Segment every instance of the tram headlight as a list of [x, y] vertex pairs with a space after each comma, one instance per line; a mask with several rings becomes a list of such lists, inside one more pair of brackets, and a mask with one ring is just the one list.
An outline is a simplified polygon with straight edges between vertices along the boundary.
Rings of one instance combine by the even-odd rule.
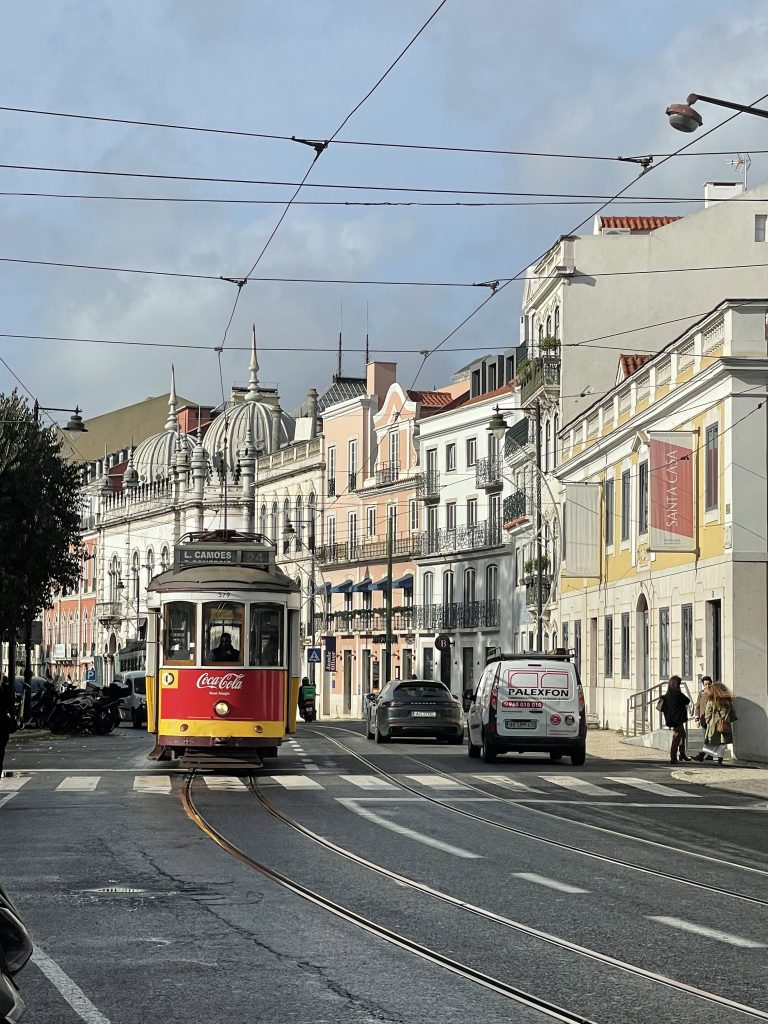
[[214, 706], [214, 710], [215, 714], [221, 717], [225, 717], [230, 714], [231, 708], [228, 702], [222, 700], [217, 702]]

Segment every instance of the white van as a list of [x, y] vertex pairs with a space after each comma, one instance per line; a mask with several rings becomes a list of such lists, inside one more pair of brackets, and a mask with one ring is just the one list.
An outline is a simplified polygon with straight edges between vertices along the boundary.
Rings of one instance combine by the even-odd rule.
[[578, 672], [568, 653], [527, 654], [499, 655], [489, 660], [473, 695], [464, 697], [464, 709], [467, 715], [469, 757], [481, 757], [487, 763], [492, 763], [498, 754], [509, 752], [547, 752], [553, 761], [567, 754], [575, 766], [585, 763], [587, 726], [585, 703]]
[[121, 699], [119, 706], [121, 721], [130, 721], [134, 728], [138, 729], [145, 725], [147, 720], [146, 681], [146, 675], [143, 671], [128, 671], [115, 674], [114, 682], [125, 687], [130, 687], [129, 693]]

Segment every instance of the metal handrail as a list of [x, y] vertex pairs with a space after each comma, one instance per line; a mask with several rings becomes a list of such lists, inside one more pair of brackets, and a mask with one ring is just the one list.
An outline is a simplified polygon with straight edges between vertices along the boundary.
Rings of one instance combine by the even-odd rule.
[[[668, 682], [663, 681], [631, 695], [627, 700], [625, 736], [632, 736], [643, 735], [648, 732], [663, 728], [664, 724], [663, 713], [656, 709], [656, 704], [666, 691]], [[686, 682], [682, 680], [681, 687], [691, 702], [688, 707], [688, 718], [695, 717], [695, 705]], [[654, 725], [654, 716], [658, 717], [658, 724]]]

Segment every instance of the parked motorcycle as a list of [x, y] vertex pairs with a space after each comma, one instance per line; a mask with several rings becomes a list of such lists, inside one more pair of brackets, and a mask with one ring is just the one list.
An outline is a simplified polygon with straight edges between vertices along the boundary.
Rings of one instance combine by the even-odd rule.
[[93, 718], [94, 699], [82, 691], [77, 691], [75, 696], [68, 694], [66, 689], [59, 696], [55, 704], [48, 715], [46, 723], [50, 731], [57, 734], [72, 733], [86, 733], [90, 731]]

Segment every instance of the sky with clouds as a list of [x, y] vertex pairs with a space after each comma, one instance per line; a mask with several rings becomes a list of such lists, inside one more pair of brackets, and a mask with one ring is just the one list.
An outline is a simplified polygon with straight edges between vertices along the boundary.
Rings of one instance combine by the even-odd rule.
[[[669, 152], [687, 141], [668, 127], [663, 108], [694, 91], [751, 103], [768, 90], [764, 55], [768, 50], [768, 10], [753, 0], [683, 3], [594, 0], [578, 6], [562, 0], [527, 6], [505, 0], [448, 0], [428, 28], [341, 133], [340, 139], [608, 155]], [[0, 46], [0, 105], [322, 139], [330, 135], [432, 12], [435, 0], [134, 0], [41, 0], [7, 6]], [[199, 350], [0, 338], [0, 355], [43, 405], [83, 406], [86, 418], [166, 391], [173, 361], [180, 395], [212, 405], [222, 396], [216, 355], [232, 306], [236, 286], [223, 282], [0, 263], [0, 333], [195, 345]], [[333, 206], [294, 204], [258, 266], [259, 276], [478, 282], [513, 276], [590, 212], [590, 206], [547, 205], [479, 207]], [[246, 379], [251, 323], [257, 323], [262, 381], [277, 384], [288, 409], [300, 402], [308, 387], [325, 387], [336, 367], [335, 347], [343, 321], [345, 373], [362, 373], [367, 311], [372, 352], [398, 361], [404, 383], [411, 383], [422, 359], [417, 352], [435, 347], [488, 293], [477, 289], [249, 282], [243, 289], [222, 358], [223, 389]], [[93, 200], [0, 195], [0, 257], [239, 277], [252, 265], [280, 216], [282, 205]], [[314, 152], [298, 143], [74, 120], [0, 111], [0, 163], [297, 183], [308, 167]], [[614, 194], [637, 173], [632, 164], [447, 153], [338, 145], [321, 154], [308, 183], [553, 193]], [[0, 192], [55, 192], [127, 197], [288, 200], [291, 187], [121, 178], [0, 168]], [[423, 366], [418, 386], [436, 387], [480, 350], [500, 350], [517, 341], [521, 289], [505, 289]], [[705, 180], [734, 177], [724, 155], [676, 158], [635, 184], [627, 196], [699, 197]], [[690, 149], [752, 152], [751, 183], [765, 180], [768, 123], [743, 115]], [[312, 187], [301, 191], [300, 200], [453, 198], [414, 193], [343, 192]], [[701, 106], [707, 129], [727, 114]], [[0, 363], [0, 391], [10, 391], [15, 381]], [[695, 210], [689, 203], [652, 207], [667, 213]], [[620, 201], [609, 213], [645, 210]]]

